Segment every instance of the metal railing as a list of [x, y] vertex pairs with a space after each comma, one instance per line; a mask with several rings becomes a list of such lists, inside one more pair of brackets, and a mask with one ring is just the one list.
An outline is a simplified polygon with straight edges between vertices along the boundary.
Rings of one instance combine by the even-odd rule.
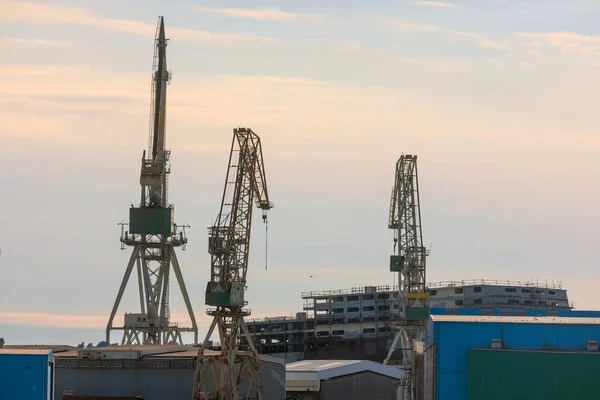
[[363, 286], [346, 289], [328, 290], [318, 291], [302, 292], [302, 298], [318, 297], [329, 296], [341, 295], [356, 294], [366, 294], [384, 292], [398, 291], [399, 287], [396, 285], [392, 286], [388, 285], [382, 285], [378, 286]]
[[[512, 286], [517, 286], [537, 288], [555, 289], [562, 290], [562, 281], [554, 281], [548, 282], [547, 280], [541, 281], [519, 281], [488, 279], [472, 279], [470, 280], [444, 281], [428, 283], [427, 286], [428, 289], [435, 289], [447, 287], [457, 287], [479, 285]], [[395, 285], [381, 285], [377, 286], [368, 286], [354, 287], [346, 289], [326, 290], [318, 291], [302, 292], [302, 299], [308, 299], [314, 297], [324, 297], [340, 295], [365, 294], [387, 292], [395, 292], [400, 290], [399, 286]]]
[[490, 280], [482, 279], [470, 279], [472, 280], [448, 281], [444, 281], [427, 284], [427, 289], [435, 289], [449, 287], [458, 287], [479, 285], [486, 286], [484, 285], [493, 286], [507, 286], [528, 287], [535, 288], [558, 289], [562, 289], [562, 281], [553, 281], [550, 282], [546, 281], [528, 281], [520, 281], [502, 280], [488, 279]]

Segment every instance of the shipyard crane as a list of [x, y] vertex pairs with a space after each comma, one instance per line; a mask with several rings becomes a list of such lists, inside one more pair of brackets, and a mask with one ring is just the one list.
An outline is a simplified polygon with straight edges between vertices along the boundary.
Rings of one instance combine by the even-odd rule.
[[[206, 313], [214, 318], [198, 355], [193, 394], [193, 400], [207, 399], [238, 400], [240, 395], [240, 386], [247, 378], [247, 390], [244, 398], [248, 398], [253, 389], [258, 399], [263, 399], [258, 356], [244, 318], [250, 315], [250, 310], [243, 307], [247, 304], [244, 297], [247, 276], [253, 201], [261, 211], [263, 222], [267, 224], [267, 211], [273, 207], [268, 194], [260, 138], [251, 129], [239, 128], [234, 130], [224, 190], [219, 214], [214, 225], [208, 228], [209, 238], [209, 252], [211, 256], [211, 278], [207, 285], [205, 303], [212, 307]], [[220, 340], [220, 349], [217, 354], [209, 354], [207, 347], [216, 327]], [[243, 333], [248, 348], [240, 349], [240, 337]]]
[[428, 250], [423, 246], [417, 165], [417, 155], [402, 155], [396, 164], [394, 185], [391, 196], [388, 228], [394, 230], [394, 250], [395, 254], [390, 257], [390, 271], [399, 273], [399, 284], [403, 304], [399, 323], [394, 325], [396, 334], [383, 364], [390, 364], [392, 354], [400, 341], [401, 345], [403, 362], [405, 369], [405, 380], [402, 384], [406, 391], [405, 399], [412, 399], [415, 393], [414, 372], [412, 368], [413, 350], [416, 342], [424, 341], [425, 326], [429, 313], [428, 292], [426, 288], [426, 258], [429, 254]]
[[[158, 21], [155, 38], [152, 79], [149, 144], [148, 150], [143, 152], [140, 180], [141, 188], [141, 201], [138, 207], [130, 206], [129, 224], [121, 223], [121, 248], [133, 247], [132, 252], [107, 325], [106, 340], [110, 344], [110, 333], [114, 330], [124, 330], [121, 344], [167, 344], [174, 343], [183, 344], [181, 332], [192, 332], [194, 336], [194, 343], [198, 343], [198, 329], [175, 249], [180, 246], [184, 250], [187, 243], [185, 232], [187, 225], [177, 226], [174, 221], [174, 206], [168, 203], [168, 176], [170, 172], [170, 150], [166, 150], [166, 102], [167, 86], [170, 82], [171, 75], [167, 68], [166, 48], [167, 42], [163, 16]], [[134, 267], [137, 271], [140, 307], [140, 312], [125, 314], [123, 327], [114, 326], [113, 321]], [[184, 327], [170, 321], [169, 297], [170, 276], [171, 268], [175, 275], [189, 315], [191, 327]]]

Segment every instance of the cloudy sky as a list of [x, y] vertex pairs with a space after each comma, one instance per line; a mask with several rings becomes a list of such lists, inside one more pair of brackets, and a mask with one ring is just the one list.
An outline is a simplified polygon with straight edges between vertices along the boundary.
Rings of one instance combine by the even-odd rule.
[[[418, 154], [425, 244], [430, 247], [428, 281], [474, 279], [562, 281], [577, 309], [598, 309], [598, 279], [600, 142], [597, 105], [600, 98], [600, 2], [589, 0], [456, 0], [452, 2], [407, 0], [330, 1], [73, 0], [32, 2], [0, 0], [0, 116], [2, 204], [0, 215], [0, 335], [9, 343], [77, 343], [103, 340], [105, 325], [130, 253], [119, 249], [119, 223], [127, 217], [129, 205], [139, 200], [139, 158], [147, 144], [151, 62], [157, 16], [164, 15], [169, 39], [168, 60], [173, 77], [168, 96], [167, 143], [173, 154], [170, 194], [178, 222], [190, 224], [188, 249], [178, 254], [203, 334], [207, 328], [203, 293], [210, 272], [206, 230], [218, 212], [233, 127], [247, 126], [262, 136], [269, 191], [275, 204], [269, 219], [269, 269], [265, 270], [265, 231], [259, 220], [254, 224], [248, 297], [254, 316], [287, 315], [302, 309], [301, 291], [393, 284], [387, 263], [392, 250], [392, 232], [387, 229], [387, 216], [395, 162], [403, 152]], [[184, 308], [176, 290], [172, 290], [173, 320], [185, 322]], [[136, 310], [134, 284], [118, 314]]]

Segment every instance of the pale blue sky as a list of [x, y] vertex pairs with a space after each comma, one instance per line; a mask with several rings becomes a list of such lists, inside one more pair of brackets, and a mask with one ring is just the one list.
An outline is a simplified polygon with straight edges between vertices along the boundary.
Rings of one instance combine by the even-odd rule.
[[[393, 283], [387, 268], [393, 234], [385, 228], [395, 162], [402, 152], [418, 154], [425, 242], [432, 245], [428, 276], [430, 281], [473, 278], [562, 280], [577, 308], [599, 308], [596, 290], [600, 215], [597, 207], [600, 141], [596, 106], [600, 96], [600, 31], [594, 18], [600, 13], [600, 2], [579, 0], [561, 1], [328, 1], [74, 1], [0, 2], [0, 134], [3, 146], [0, 174], [4, 189], [0, 219], [0, 336], [13, 343], [74, 343], [100, 340], [130, 253], [119, 251], [119, 222], [127, 216], [129, 205], [138, 201], [139, 158], [147, 142], [151, 60], [157, 15], [164, 15], [169, 39], [168, 62], [174, 76], [168, 94], [167, 145], [172, 151], [170, 199], [175, 205], [177, 221], [190, 223], [188, 251], [178, 254], [202, 330], [207, 329], [203, 293], [210, 272], [206, 230], [218, 211], [232, 131], [237, 125], [251, 127], [262, 137], [269, 190], [276, 206], [270, 214], [269, 270], [264, 270], [264, 230], [258, 220], [253, 235], [248, 297], [255, 316], [290, 314], [301, 309], [301, 291]], [[118, 315], [134, 309], [136, 299], [133, 285]], [[185, 311], [174, 289], [172, 299], [174, 319]]]

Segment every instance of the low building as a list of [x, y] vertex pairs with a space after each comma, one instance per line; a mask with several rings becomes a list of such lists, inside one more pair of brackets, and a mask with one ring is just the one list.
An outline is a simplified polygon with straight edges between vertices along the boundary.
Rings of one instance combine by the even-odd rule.
[[0, 349], [0, 399], [15, 400], [23, 399], [32, 400], [54, 400], [54, 357], [51, 350], [31, 349]]
[[[192, 395], [198, 351], [198, 347], [181, 345], [135, 345], [133, 346], [111, 346], [89, 349], [80, 349], [67, 346], [47, 346], [55, 349], [56, 373], [55, 395], [57, 400], [62, 399], [63, 395], [128, 397], [138, 396], [146, 400], [192, 399]], [[261, 375], [265, 399], [283, 399], [285, 395], [285, 372], [284, 361], [278, 358], [260, 355]], [[214, 377], [210, 373], [206, 383], [208, 391], [214, 389]], [[241, 386], [240, 393], [246, 393], [248, 383], [244, 381]], [[216, 351], [206, 350], [207, 355], [217, 355]], [[216, 372], [218, 376], [220, 366], [216, 365]], [[17, 398], [5, 397], [12, 400]], [[1, 400], [5, 398], [0, 395]], [[10, 346], [16, 348], [20, 346]]]
[[590, 399], [598, 397], [597, 375], [600, 370], [600, 353], [597, 348], [600, 337], [600, 318], [591, 318], [586, 315], [599, 313], [589, 312], [571, 312], [570, 317], [550, 316], [447, 315], [431, 315], [428, 322], [424, 366], [425, 400], [562, 399]]
[[397, 368], [370, 361], [360, 360], [312, 360], [292, 363], [286, 366], [286, 391], [288, 399], [303, 400], [396, 400], [399, 394], [398, 383], [404, 372]]

